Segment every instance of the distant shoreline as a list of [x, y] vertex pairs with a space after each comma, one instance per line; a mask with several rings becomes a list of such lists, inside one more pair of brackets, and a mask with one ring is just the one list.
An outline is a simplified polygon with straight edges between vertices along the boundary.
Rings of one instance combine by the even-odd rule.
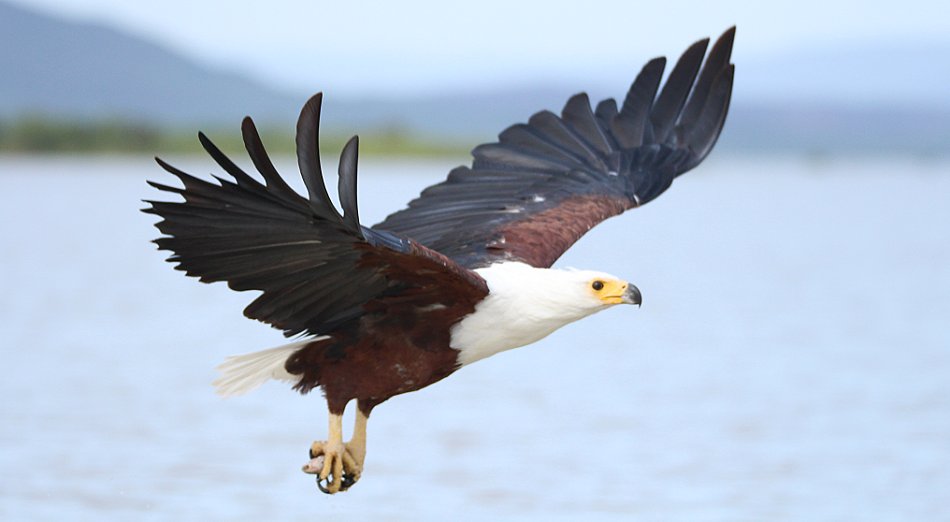
[[[0, 154], [66, 155], [139, 154], [205, 154], [197, 138], [197, 130], [169, 129], [151, 125], [117, 120], [107, 120], [94, 122], [62, 120], [43, 117], [27, 117], [11, 121], [0, 121]], [[446, 140], [393, 129], [375, 129], [360, 135], [360, 155], [378, 156], [433, 157], [467, 155], [474, 145], [464, 143], [460, 140]], [[295, 142], [294, 135], [286, 131], [263, 128], [260, 133], [269, 152], [274, 155], [294, 154]], [[239, 129], [208, 128], [203, 131], [226, 153], [237, 153], [243, 151], [244, 147]], [[321, 150], [339, 152], [350, 135], [334, 132], [325, 132], [321, 137]]]
[[[244, 154], [240, 129], [236, 126], [209, 125], [185, 128], [169, 127], [118, 119], [94, 120], [74, 120], [43, 116], [27, 116], [12, 120], [0, 120], [0, 155], [205, 155], [196, 136], [200, 128], [227, 154]], [[893, 139], [885, 146], [873, 139], [845, 139], [846, 133], [819, 137], [799, 132], [791, 126], [784, 129], [785, 136], [757, 135], [749, 129], [740, 128], [733, 132], [728, 125], [717, 147], [717, 155], [756, 156], [802, 156], [817, 160], [847, 157], [903, 157], [927, 160], [950, 158], [950, 147], [940, 145], [941, 134], [928, 135], [929, 143]], [[366, 157], [402, 157], [407, 158], [470, 157], [470, 151], [477, 145], [491, 139], [484, 136], [467, 138], [454, 135], [435, 136], [399, 127], [371, 127], [360, 134], [360, 155]], [[275, 156], [294, 155], [295, 139], [291, 129], [265, 126], [259, 130], [269, 153]], [[335, 157], [352, 134], [330, 129], [321, 133], [321, 150], [329, 157]]]

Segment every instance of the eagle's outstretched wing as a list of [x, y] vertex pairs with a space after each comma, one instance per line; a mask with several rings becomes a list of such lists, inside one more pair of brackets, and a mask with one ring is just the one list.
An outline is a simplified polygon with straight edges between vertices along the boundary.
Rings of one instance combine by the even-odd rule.
[[503, 260], [522, 261], [537, 267], [549, 267], [582, 235], [603, 220], [650, 201], [668, 188], [674, 178], [699, 164], [712, 149], [724, 124], [730, 101], [734, 71], [730, 58], [735, 31], [734, 26], [721, 36], [702, 65], [708, 39], [697, 42], [682, 55], [660, 91], [660, 85], [666, 58], [657, 58], [647, 63], [635, 80], [619, 110], [614, 99], [602, 100], [593, 111], [586, 94], [577, 94], [567, 102], [560, 117], [548, 111], [537, 113], [525, 124], [514, 125], [500, 134], [498, 143], [485, 144], [473, 149], [473, 167], [459, 167], [450, 173], [447, 180], [424, 190], [407, 208], [393, 214], [372, 228], [410, 237], [472, 269]]
[[371, 230], [359, 224], [356, 196], [357, 139], [351, 139], [342, 152], [339, 170], [339, 194], [344, 213], [340, 215], [331, 202], [324, 184], [317, 144], [321, 95], [317, 94], [303, 107], [297, 129], [298, 163], [310, 197], [304, 198], [289, 187], [277, 172], [266, 153], [252, 120], [245, 118], [242, 128], [246, 149], [265, 183], [260, 183], [237, 166], [202, 134], [198, 134], [203, 147], [234, 180], [217, 178], [218, 184], [196, 178], [158, 160], [159, 164], [182, 181], [183, 189], [152, 182], [148, 182], [158, 189], [183, 196], [183, 202], [146, 201], [151, 207], [142, 210], [164, 218], [156, 225], [165, 236], [155, 241], [161, 249], [174, 252], [169, 261], [178, 263], [177, 268], [206, 282], [226, 281], [233, 290], [262, 290], [262, 294], [245, 309], [245, 315], [282, 329], [287, 337], [299, 333], [326, 334], [368, 313], [383, 312], [393, 304], [402, 309], [438, 305], [461, 316], [471, 312], [489, 290], [480, 276], [414, 241], [385, 231]]

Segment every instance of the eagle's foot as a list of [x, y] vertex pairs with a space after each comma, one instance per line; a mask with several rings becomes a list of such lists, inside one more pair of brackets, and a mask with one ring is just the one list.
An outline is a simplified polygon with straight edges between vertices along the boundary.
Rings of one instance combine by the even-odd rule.
[[301, 468], [305, 473], [317, 475], [316, 484], [322, 492], [329, 494], [345, 491], [354, 484], [360, 477], [361, 467], [345, 445], [341, 443], [315, 441], [310, 448], [310, 461]]

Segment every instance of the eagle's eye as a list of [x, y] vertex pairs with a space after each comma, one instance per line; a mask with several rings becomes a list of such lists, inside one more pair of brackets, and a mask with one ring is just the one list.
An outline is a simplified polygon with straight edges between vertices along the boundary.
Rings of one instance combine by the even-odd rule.
[[595, 280], [592, 284], [592, 288], [596, 291], [600, 291], [604, 288], [604, 284], [603, 282], [599, 280]]

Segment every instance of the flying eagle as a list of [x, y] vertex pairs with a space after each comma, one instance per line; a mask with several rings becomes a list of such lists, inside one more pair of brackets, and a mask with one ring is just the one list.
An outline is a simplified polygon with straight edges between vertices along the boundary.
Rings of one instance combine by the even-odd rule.
[[[698, 41], [685, 51], [660, 89], [666, 58], [651, 59], [641, 70], [619, 108], [613, 99], [602, 100], [593, 110], [584, 92], [570, 98], [559, 115], [545, 110], [503, 131], [496, 142], [474, 148], [472, 166], [453, 169], [445, 181], [425, 189], [419, 197], [372, 228], [360, 224], [356, 192], [358, 137], [351, 138], [340, 154], [338, 189], [342, 215], [330, 201], [321, 169], [317, 139], [322, 95], [315, 95], [304, 105], [296, 127], [297, 160], [308, 196], [297, 194], [275, 170], [250, 117], [241, 126], [246, 149], [263, 182], [245, 173], [200, 132], [198, 140], [231, 179], [201, 180], [157, 159], [159, 165], [182, 181], [183, 189], [149, 181], [154, 188], [182, 196], [183, 202], [149, 201], [145, 212], [159, 215], [159, 249], [173, 252], [168, 261], [204, 282], [224, 281], [235, 291], [262, 291], [243, 313], [303, 339], [280, 347], [227, 359], [215, 384], [223, 396], [248, 392], [269, 379], [289, 381], [302, 394], [321, 387], [329, 408], [328, 440], [313, 443], [305, 472], [317, 475], [317, 485], [327, 494], [345, 490], [359, 479], [366, 455], [366, 423], [373, 408], [396, 395], [421, 389], [480, 359], [537, 341], [564, 325], [617, 304], [641, 304], [641, 292], [631, 283], [603, 272], [549, 268], [568, 248], [599, 222], [651, 201], [670, 186], [674, 178], [698, 165], [711, 150], [723, 127], [731, 96], [735, 66], [730, 63], [735, 27], [723, 33], [704, 60], [709, 39]], [[342, 416], [348, 403], [355, 400], [358, 408], [352, 439], [343, 442]]]

